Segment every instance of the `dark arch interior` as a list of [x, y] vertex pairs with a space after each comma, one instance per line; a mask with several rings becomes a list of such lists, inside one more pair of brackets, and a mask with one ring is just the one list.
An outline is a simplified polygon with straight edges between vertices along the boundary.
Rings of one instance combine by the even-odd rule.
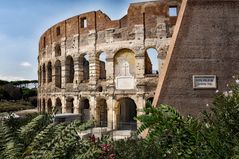
[[47, 79], [48, 83], [51, 82], [52, 82], [52, 66], [51, 62], [48, 62], [47, 69]]
[[48, 113], [52, 113], [52, 103], [51, 99], [48, 99], [47, 106], [47, 111]]
[[89, 100], [88, 99], [84, 99], [80, 101], [80, 106], [82, 117], [81, 118], [83, 122], [85, 122], [89, 120], [90, 118], [90, 107]]
[[55, 86], [59, 88], [61, 88], [61, 82], [62, 84], [61, 79], [61, 63], [58, 59], [58, 61], [56, 61], [55, 66]]
[[73, 105], [74, 98], [70, 97], [68, 97], [66, 101], [66, 112], [69, 113], [74, 113], [74, 103]]
[[130, 98], [123, 98], [119, 100], [120, 115], [119, 120], [119, 124], [118, 122], [119, 126], [118, 124], [119, 129], [136, 129], [137, 127], [136, 120], [133, 118], [137, 116], [137, 107], [134, 101]]
[[105, 99], [101, 99], [97, 101], [97, 112], [99, 116], [99, 126], [103, 127], [107, 127], [107, 104]]
[[67, 56], [66, 61], [66, 83], [73, 83], [75, 70], [74, 69], [74, 62], [72, 57], [71, 56]]
[[89, 81], [89, 59], [88, 55], [85, 55], [83, 58], [83, 80], [87, 81], [88, 79]]
[[46, 105], [45, 100], [44, 98], [43, 101], [41, 102], [43, 102], [42, 107], [42, 111], [44, 114], [45, 110], [45, 103]]
[[56, 114], [61, 114], [62, 112], [62, 104], [60, 99], [58, 97], [56, 100]]

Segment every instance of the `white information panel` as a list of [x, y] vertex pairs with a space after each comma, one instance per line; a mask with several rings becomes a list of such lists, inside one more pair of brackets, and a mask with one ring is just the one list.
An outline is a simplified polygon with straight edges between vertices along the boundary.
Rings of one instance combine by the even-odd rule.
[[208, 89], [217, 88], [217, 82], [216, 75], [193, 75], [193, 88], [196, 89]]
[[133, 76], [122, 76], [120, 77], [116, 77], [116, 89], [123, 90], [135, 89], [135, 80]]

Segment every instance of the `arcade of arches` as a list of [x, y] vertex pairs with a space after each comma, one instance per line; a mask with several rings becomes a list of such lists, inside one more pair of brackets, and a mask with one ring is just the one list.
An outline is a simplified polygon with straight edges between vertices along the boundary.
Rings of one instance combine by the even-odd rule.
[[[81, 121], [95, 120], [96, 126], [107, 127], [113, 129], [137, 129], [138, 124], [134, 119], [135, 116], [142, 114], [142, 111], [146, 104], [146, 100], [151, 93], [152, 97], [153, 88], [147, 86], [148, 82], [144, 84], [146, 86], [137, 85], [137, 81], [139, 77], [146, 79], [156, 84], [158, 79], [158, 75], [160, 71], [159, 62], [155, 62], [158, 58], [157, 51], [156, 53], [151, 50], [143, 52], [144, 56], [138, 56], [133, 50], [125, 48], [115, 52], [113, 57], [108, 57], [106, 52], [101, 52], [95, 56], [90, 56], [86, 53], [76, 58], [72, 56], [68, 55], [65, 60], [58, 59], [54, 62], [49, 61], [41, 66], [40, 67], [39, 73], [41, 84], [40, 86], [50, 86], [56, 90], [62, 90], [51, 97], [51, 94], [45, 96], [41, 95], [39, 107], [42, 111], [50, 113], [55, 112], [56, 114], [67, 113], [81, 114]], [[91, 85], [92, 79], [97, 81], [94, 83], [95, 89], [91, 94], [86, 88]], [[79, 88], [76, 92], [72, 93], [65, 90], [68, 87], [72, 89]], [[113, 90], [118, 94], [110, 93], [110, 90]], [[138, 65], [143, 61], [146, 65]], [[60, 92], [65, 92], [63, 97]], [[109, 83], [104, 86], [104, 82]], [[88, 84], [82, 86], [82, 84]], [[93, 60], [94, 66], [92, 63]]]

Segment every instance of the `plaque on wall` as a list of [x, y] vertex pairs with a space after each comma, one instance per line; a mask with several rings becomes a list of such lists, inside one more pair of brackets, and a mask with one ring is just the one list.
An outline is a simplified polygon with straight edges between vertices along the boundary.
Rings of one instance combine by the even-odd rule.
[[116, 77], [116, 89], [122, 90], [126, 90], [135, 89], [135, 80], [133, 76], [123, 76], [119, 77]]
[[213, 89], [217, 88], [217, 84], [216, 75], [193, 75], [193, 88], [196, 89]]

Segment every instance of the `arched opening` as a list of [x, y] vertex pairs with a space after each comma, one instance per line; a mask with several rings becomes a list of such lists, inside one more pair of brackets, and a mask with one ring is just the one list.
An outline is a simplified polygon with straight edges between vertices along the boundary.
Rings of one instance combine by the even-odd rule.
[[81, 114], [82, 115], [81, 118], [82, 121], [85, 122], [89, 120], [90, 120], [90, 107], [89, 100], [85, 98], [81, 100], [80, 103], [80, 108], [79, 106]]
[[74, 62], [72, 57], [71, 56], [67, 56], [66, 61], [65, 73], [66, 83], [73, 83], [74, 79], [74, 72], [75, 74], [74, 66]]
[[153, 102], [153, 99], [155, 98], [151, 97], [149, 98], [148, 98], [146, 102], [150, 102], [151, 106]]
[[119, 110], [117, 120], [118, 122], [117, 127], [120, 129], [128, 129], [133, 130], [137, 129], [137, 124], [135, 119], [133, 118], [137, 116], [137, 107], [134, 101], [130, 98], [126, 97], [127, 98], [121, 98], [118, 102], [118, 106]]
[[100, 71], [98, 72], [100, 72], [99, 77], [99, 79], [103, 80], [106, 79], [106, 65], [105, 67], [106, 63], [106, 54], [107, 53], [103, 52], [99, 55], [99, 67]]
[[44, 98], [42, 101], [42, 112], [45, 113], [46, 108], [45, 103], [46, 105], [45, 100]]
[[98, 99], [97, 101], [96, 112], [96, 116], [97, 126], [103, 127], [107, 127], [107, 104], [105, 99]]
[[148, 48], [145, 53], [145, 74], [159, 74], [159, 68], [158, 53], [156, 49], [152, 48]]
[[61, 88], [61, 82], [62, 84], [61, 79], [61, 63], [58, 59], [55, 64], [55, 86], [59, 88]]
[[114, 72], [116, 89], [126, 90], [129, 89], [135, 89], [135, 78], [134, 80], [136, 73], [136, 63], [135, 54], [132, 50], [128, 49], [121, 49], [115, 54], [114, 59]]
[[84, 81], [88, 81], [89, 79], [89, 56], [87, 53], [83, 58], [83, 79]]
[[66, 100], [66, 113], [74, 113], [74, 104], [73, 101], [74, 103], [74, 98], [70, 97], [69, 96]]
[[[153, 100], [155, 98], [151, 97], [147, 99], [145, 104], [145, 108], [149, 108], [150, 107], [150, 105], [152, 106]], [[146, 111], [146, 114], [149, 114], [149, 112]], [[148, 103], [150, 103], [148, 104]], [[149, 104], [151, 104], [149, 105]]]
[[61, 48], [60, 44], [56, 44], [55, 49], [55, 57], [60, 56], [61, 56]]
[[56, 110], [56, 114], [61, 114], [62, 112], [62, 104], [60, 99], [58, 98], [57, 98], [55, 103], [57, 104], [55, 104]]
[[48, 62], [47, 67], [47, 79], [48, 83], [52, 82], [52, 63], [50, 62]]
[[43, 74], [42, 72], [43, 76], [43, 83], [46, 83], [46, 67], [44, 63], [43, 65]]
[[103, 87], [99, 85], [98, 87], [97, 85], [96, 91], [98, 92], [102, 92], [103, 91]]
[[47, 113], [52, 114], [52, 103], [51, 99], [48, 99], [47, 104]]

